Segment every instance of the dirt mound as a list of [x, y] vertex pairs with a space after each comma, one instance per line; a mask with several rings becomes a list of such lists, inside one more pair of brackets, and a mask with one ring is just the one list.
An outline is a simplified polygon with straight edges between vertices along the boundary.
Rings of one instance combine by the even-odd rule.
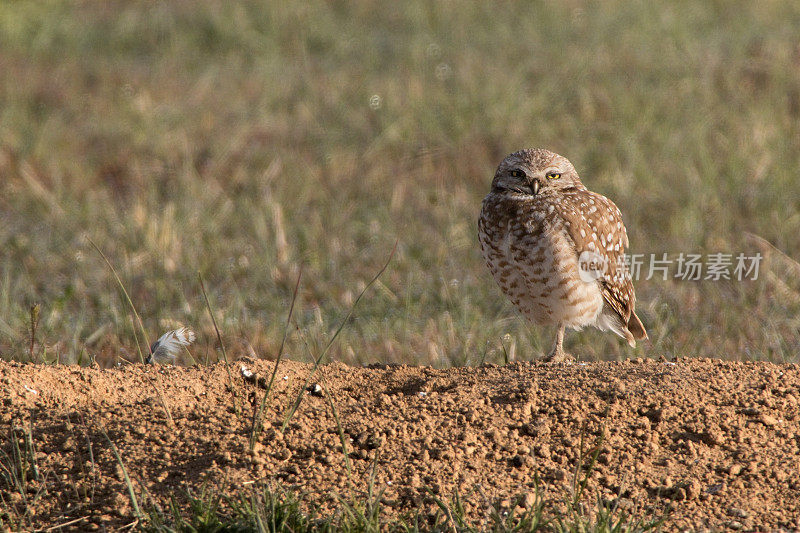
[[[363, 490], [375, 464], [375, 485], [383, 490], [384, 511], [389, 515], [430, 505], [431, 493], [447, 498], [459, 490], [469, 515], [485, 514], [488, 502], [499, 506], [531, 503], [537, 477], [544, 498], [564, 500], [581, 456], [602, 435], [599, 455], [587, 489], [593, 500], [598, 495], [646, 513], [668, 511], [668, 528], [800, 529], [800, 370], [797, 365], [691, 360], [674, 363], [649, 360], [565, 365], [527, 364], [443, 369], [411, 367], [354, 368], [336, 363], [320, 368], [311, 381], [320, 385], [315, 392], [303, 392], [302, 403], [282, 434], [280, 429], [287, 410], [305, 385], [311, 366], [292, 362], [281, 363], [266, 407], [264, 429], [251, 452], [249, 443], [254, 409], [274, 366], [270, 361], [245, 361], [226, 366], [187, 368], [132, 366], [112, 370], [3, 363], [0, 367], [6, 469], [15, 448], [32, 450], [38, 472], [28, 472], [27, 494], [19, 495], [7, 484], [1, 487], [3, 500], [21, 512], [28, 507], [35, 527], [70, 522], [81, 529], [123, 526], [135, 521], [124, 474], [109, 442], [113, 442], [138, 492], [162, 501], [205, 483], [231, 492], [263, 479], [297, 487], [316, 503], [334, 505], [334, 495]], [[332, 404], [345, 432], [352, 473], [348, 474]], [[256, 375], [246, 381], [239, 369], [244, 363]]]

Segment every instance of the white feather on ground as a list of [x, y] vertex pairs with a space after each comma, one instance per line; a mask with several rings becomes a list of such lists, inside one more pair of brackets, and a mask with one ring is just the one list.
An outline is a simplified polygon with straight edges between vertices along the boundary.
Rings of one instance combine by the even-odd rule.
[[151, 345], [150, 349], [150, 353], [147, 359], [147, 363], [157, 363], [162, 364], [169, 363], [173, 363], [181, 349], [191, 344], [196, 338], [195, 333], [190, 329], [186, 327], [181, 328], [167, 332]]

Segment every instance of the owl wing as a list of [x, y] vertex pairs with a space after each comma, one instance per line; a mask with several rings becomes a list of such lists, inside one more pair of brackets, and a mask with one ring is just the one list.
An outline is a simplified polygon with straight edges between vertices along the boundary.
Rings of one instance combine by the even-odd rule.
[[630, 245], [620, 211], [612, 201], [602, 195], [583, 189], [578, 189], [564, 194], [564, 201], [558, 205], [562, 215], [567, 222], [566, 228], [575, 245], [579, 260], [596, 258], [601, 265], [592, 273], [597, 277], [605, 303], [619, 315], [625, 325], [629, 323], [635, 304], [635, 296], [631, 276], [625, 261], [625, 249]]

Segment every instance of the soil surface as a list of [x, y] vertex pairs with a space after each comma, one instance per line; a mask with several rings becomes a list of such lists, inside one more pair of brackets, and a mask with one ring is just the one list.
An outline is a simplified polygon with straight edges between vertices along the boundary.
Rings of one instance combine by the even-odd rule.
[[[7, 468], [15, 442], [23, 452], [32, 446], [38, 472], [28, 472], [27, 495], [18, 494], [1, 478], [0, 496], [22, 513], [27, 505], [37, 528], [66, 523], [79, 530], [116, 529], [136, 522], [113, 442], [141, 501], [162, 502], [203, 484], [232, 493], [263, 481], [297, 489], [316, 505], [335, 507], [337, 494], [345, 498], [365, 492], [373, 467], [376, 490], [383, 490], [383, 512], [388, 520], [410, 509], [431, 508], [433, 493], [447, 500], [458, 490], [471, 517], [484, 517], [490, 506], [530, 505], [534, 500], [536, 478], [543, 498], [562, 503], [570, 493], [577, 467], [601, 436], [599, 455], [585, 492], [590, 503], [602, 497], [640, 514], [667, 513], [666, 529], [800, 530], [800, 366], [708, 360], [602, 362], [566, 364], [522, 363], [446, 369], [401, 366], [358, 368], [335, 363], [319, 368], [309, 381], [310, 365], [282, 362], [265, 408], [264, 428], [251, 451], [250, 442], [254, 406], [263, 396], [274, 362], [245, 360], [232, 364], [189, 368], [134, 365], [110, 369], [1, 363], [0, 370], [3, 465]], [[352, 473], [348, 473], [332, 404], [344, 430]], [[279, 431], [287, 410], [298, 396], [303, 400], [284, 432]], [[314, 392], [302, 392], [307, 382], [320, 385]], [[242, 364], [255, 375], [244, 378]]]

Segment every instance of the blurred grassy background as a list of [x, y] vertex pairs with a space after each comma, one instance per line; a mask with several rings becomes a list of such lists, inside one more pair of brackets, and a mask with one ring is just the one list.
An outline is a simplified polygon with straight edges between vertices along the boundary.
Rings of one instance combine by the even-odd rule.
[[275, 355], [299, 265], [304, 273], [289, 356], [301, 360], [326, 342], [360, 290], [384, 262], [397, 238], [399, 251], [378, 285], [367, 294], [331, 355], [349, 363], [396, 362], [443, 365], [502, 361], [503, 349], [517, 359], [531, 359], [550, 348], [552, 331], [528, 326], [505, 301], [480, 259], [475, 220], [495, 167], [505, 154], [523, 147], [545, 146], [570, 158], [589, 187], [612, 198], [624, 213], [634, 253], [761, 252], [767, 257], [756, 282], [638, 281], [638, 308], [654, 342], [633, 352], [618, 338], [591, 330], [567, 336], [567, 347], [583, 359], [673, 355], [797, 361], [800, 348], [800, 267], [791, 258], [800, 255], [800, 5], [792, 2], [583, 2], [513, 3], [409, 2], [391, 6], [370, 2], [0, 2], [0, 351], [5, 358], [28, 359], [30, 305], [42, 303], [35, 359], [113, 363], [119, 358], [138, 359], [131, 320], [112, 275], [86, 238], [94, 240], [116, 266], [153, 337], [179, 322], [198, 329], [195, 357], [216, 359], [215, 339], [196, 277], [202, 271], [225, 338], [234, 353]]

